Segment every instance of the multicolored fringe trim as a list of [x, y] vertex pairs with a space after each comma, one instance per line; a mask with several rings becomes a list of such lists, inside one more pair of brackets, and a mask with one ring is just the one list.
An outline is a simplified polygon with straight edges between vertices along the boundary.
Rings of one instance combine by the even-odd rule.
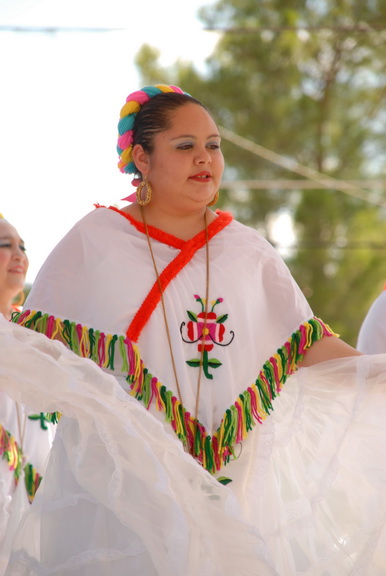
[[25, 482], [28, 498], [30, 503], [32, 503], [40, 484], [42, 480], [42, 477], [30, 463], [27, 463], [24, 468]]
[[53, 338], [56, 334], [60, 334], [76, 354], [86, 358], [90, 358], [100, 366], [114, 370], [118, 355], [122, 363], [121, 370], [127, 374], [127, 380], [131, 386], [131, 395], [144, 403], [147, 409], [155, 402], [156, 409], [165, 413], [165, 418], [185, 447], [209, 473], [215, 474], [232, 459], [237, 457], [235, 451], [236, 446], [244, 440], [255, 425], [263, 422], [273, 409], [273, 401], [279, 394], [288, 376], [295, 372], [307, 349], [315, 342], [326, 336], [335, 335], [331, 328], [315, 317], [303, 323], [263, 366], [255, 382], [243, 392], [226, 412], [219, 427], [212, 435], [208, 434], [204, 426], [187, 411], [176, 397], [145, 368], [137, 347], [126, 336], [108, 335], [67, 320], [61, 320], [40, 312], [28, 310], [13, 316], [13, 321]]
[[[8, 464], [9, 471], [13, 471], [15, 483], [16, 486], [20, 478], [23, 462], [23, 452], [15, 439], [0, 423], [0, 455]], [[42, 478], [33, 466], [28, 462], [24, 467], [26, 489], [29, 501], [32, 502], [42, 479]]]

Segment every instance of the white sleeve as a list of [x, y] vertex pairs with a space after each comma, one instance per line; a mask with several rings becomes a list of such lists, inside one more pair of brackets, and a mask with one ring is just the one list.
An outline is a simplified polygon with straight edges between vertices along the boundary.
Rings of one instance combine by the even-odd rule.
[[371, 306], [363, 322], [358, 335], [357, 349], [366, 354], [376, 354], [386, 352], [386, 290], [381, 293]]

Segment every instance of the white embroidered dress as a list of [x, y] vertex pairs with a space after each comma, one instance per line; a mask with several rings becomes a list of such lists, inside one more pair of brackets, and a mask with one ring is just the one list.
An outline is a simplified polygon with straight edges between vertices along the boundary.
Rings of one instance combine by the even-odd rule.
[[21, 517], [29, 507], [44, 473], [47, 460], [55, 432], [55, 427], [44, 419], [44, 414], [30, 412], [23, 404], [17, 402], [0, 390], [0, 576], [4, 574], [8, 561], [13, 536]]
[[[335, 576], [354, 574], [377, 576], [385, 573], [384, 543], [386, 466], [385, 379], [386, 356], [356, 358], [327, 363], [292, 374], [297, 361], [312, 342], [331, 333], [314, 315], [280, 257], [259, 234], [221, 213], [210, 226], [210, 328], [205, 351], [198, 416], [199, 435], [190, 439], [197, 388], [199, 350], [206, 277], [204, 232], [186, 243], [150, 228], [153, 249], [165, 291], [165, 303], [183, 401], [180, 405], [165, 334], [164, 321], [147, 241], [141, 225], [114, 209], [98, 208], [75, 226], [46, 260], [18, 322], [53, 337], [59, 330], [76, 353], [95, 361], [78, 359], [62, 345], [18, 326], [1, 326], [0, 381], [5, 390], [43, 410], [63, 412], [45, 479], [30, 511], [21, 526], [7, 575], [58, 574], [65, 576], [140, 574], [144, 576], [296, 575]], [[197, 461], [184, 451], [183, 443], [195, 443]], [[9, 357], [23, 350], [21, 365], [13, 369]], [[32, 364], [35, 376], [22, 376]]]

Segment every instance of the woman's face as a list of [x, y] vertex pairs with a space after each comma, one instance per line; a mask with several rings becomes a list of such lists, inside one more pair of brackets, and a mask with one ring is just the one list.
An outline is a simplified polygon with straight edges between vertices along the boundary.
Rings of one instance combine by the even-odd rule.
[[15, 228], [4, 219], [0, 219], [0, 292], [9, 294], [12, 299], [23, 289], [29, 262], [25, 250], [24, 243], [18, 234]]
[[170, 128], [156, 135], [154, 139], [154, 150], [148, 157], [148, 170], [146, 175], [154, 191], [152, 201], [165, 203], [176, 208], [184, 211], [203, 207], [211, 201], [219, 188], [224, 167], [224, 159], [220, 147], [220, 137], [218, 129], [210, 114], [201, 106], [194, 103], [188, 103], [172, 112]]

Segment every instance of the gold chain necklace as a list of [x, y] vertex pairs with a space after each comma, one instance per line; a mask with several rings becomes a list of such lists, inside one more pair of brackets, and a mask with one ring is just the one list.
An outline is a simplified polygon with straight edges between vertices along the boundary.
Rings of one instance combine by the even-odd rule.
[[[201, 353], [197, 383], [196, 399], [195, 403], [194, 422], [197, 427], [199, 402], [201, 387], [201, 381], [203, 362], [205, 338], [208, 332], [207, 327], [208, 302], [209, 296], [209, 282], [210, 278], [209, 271], [210, 270], [208, 229], [207, 224], [206, 210], [204, 216], [205, 230], [206, 262], [206, 275], [205, 298], [204, 321], [201, 337]], [[161, 302], [164, 321], [171, 361], [179, 400], [182, 406], [184, 406], [183, 400], [176, 367], [167, 317], [164, 299], [164, 295], [157, 266], [154, 255], [146, 221], [144, 212], [144, 208], [140, 206], [143, 221], [149, 249], [154, 269], [161, 298]], [[194, 442], [189, 452], [194, 456]]]

